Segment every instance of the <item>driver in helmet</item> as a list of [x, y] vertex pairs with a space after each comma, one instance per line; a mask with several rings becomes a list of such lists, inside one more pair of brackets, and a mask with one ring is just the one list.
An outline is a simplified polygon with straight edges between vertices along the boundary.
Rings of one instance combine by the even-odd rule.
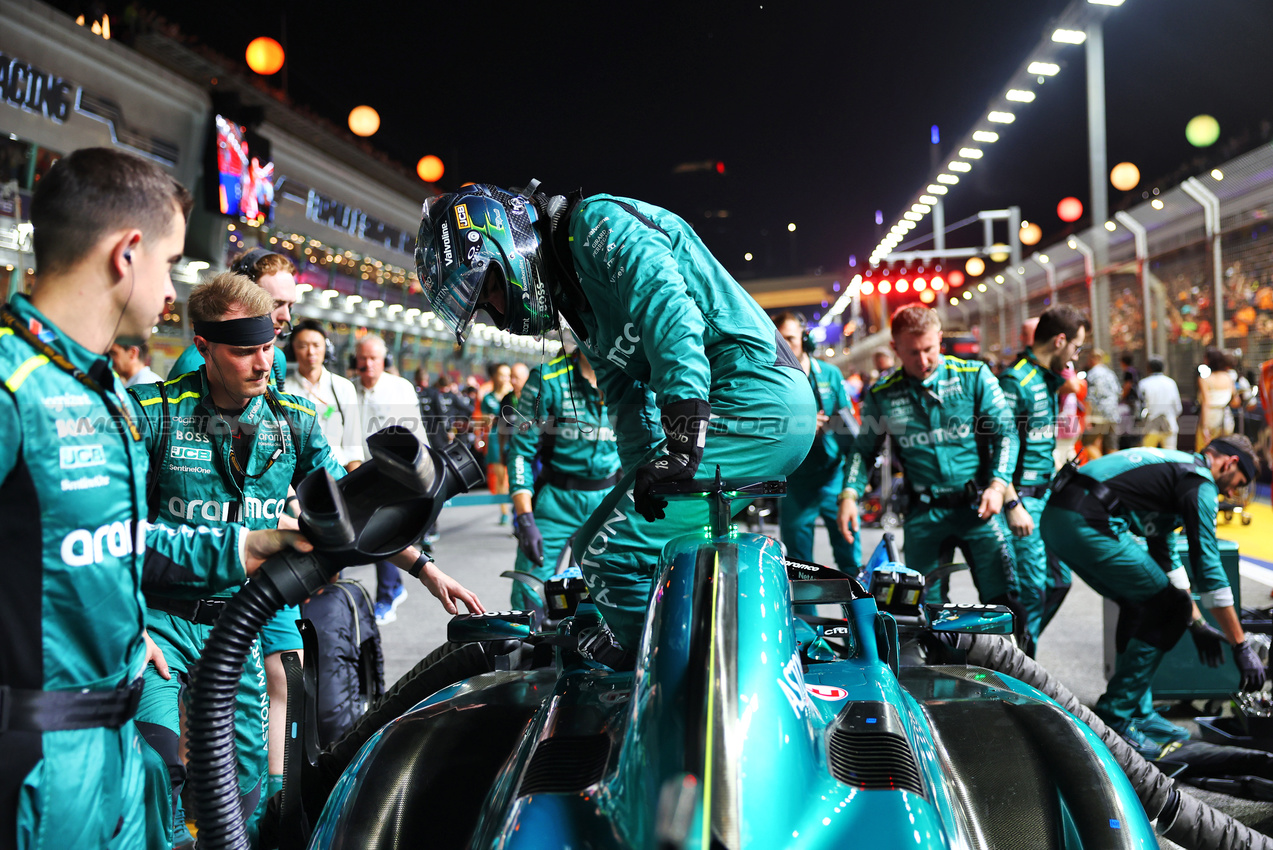
[[[672, 213], [639, 201], [607, 195], [545, 195], [533, 184], [521, 193], [478, 184], [427, 201], [416, 251], [417, 270], [434, 312], [462, 341], [477, 311], [484, 310], [499, 328], [521, 335], [545, 335], [565, 320], [592, 364], [615, 432], [623, 470], [636, 469], [633, 490], [591, 541], [580, 541], [581, 564], [591, 595], [622, 649], [636, 650], [651, 590], [654, 568], [665, 541], [702, 530], [708, 514], [702, 501], [666, 501], [649, 493], [654, 483], [713, 477], [718, 465], [723, 477], [756, 480], [782, 479], [802, 462], [810, 447], [816, 425], [816, 403], [803, 370], [762, 309], [720, 265], [686, 222]], [[667, 443], [653, 461], [644, 457], [665, 438]]]

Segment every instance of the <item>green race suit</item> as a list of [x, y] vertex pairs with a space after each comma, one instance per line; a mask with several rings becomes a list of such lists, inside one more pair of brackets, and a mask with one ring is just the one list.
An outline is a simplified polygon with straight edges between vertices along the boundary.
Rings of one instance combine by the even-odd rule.
[[1069, 569], [1055, 557], [1050, 564], [1039, 527], [1048, 492], [1047, 487], [1054, 474], [1058, 393], [1065, 379], [1040, 363], [1029, 348], [1012, 367], [1004, 371], [999, 380], [1007, 401], [1014, 410], [1020, 447], [1013, 482], [1023, 507], [1034, 521], [1035, 531], [1027, 537], [1012, 537], [1016, 561], [1020, 598], [1027, 615], [1026, 630], [1032, 644], [1036, 644], [1043, 629], [1054, 614], [1070, 585]]
[[843, 484], [860, 499], [865, 492], [869, 473], [885, 438], [891, 436], [903, 469], [910, 499], [904, 524], [906, 565], [926, 575], [952, 556], [955, 545], [962, 549], [983, 602], [1015, 600], [1016, 584], [1013, 554], [1006, 525], [1000, 515], [984, 521], [978, 518], [975, 491], [993, 478], [1008, 483], [1016, 463], [1018, 448], [1012, 412], [987, 365], [946, 355], [922, 382], [899, 369], [879, 380], [866, 392], [861, 408], [862, 428], [851, 449]]
[[493, 393], [489, 393], [481, 400], [481, 411], [488, 423], [488, 431], [486, 443], [486, 464], [505, 464], [500, 448], [499, 431], [501, 403], [500, 398]]
[[[316, 469], [325, 468], [337, 479], [345, 475], [328, 446], [310, 401], [269, 388], [268, 394], [251, 399], [237, 420], [244, 437], [232, 458], [231, 424], [212, 406], [205, 367], [163, 383], [166, 405], [157, 384], [130, 389], [143, 415], [140, 423], [148, 452], [160, 452], [166, 414], [169, 437], [154, 497], [162, 521], [215, 528], [241, 526], [254, 530], [276, 528], [290, 487]], [[172, 798], [184, 780], [184, 769], [176, 755], [181, 677], [192, 671], [211, 628], [150, 606], [146, 626], [164, 653], [175, 677], [168, 682], [149, 671], [137, 722], [152, 749], [147, 754], [147, 800], [157, 831], [172, 827]], [[240, 688], [236, 718], [236, 738], [239, 780], [245, 814], [264, 805], [264, 781], [267, 774], [268, 706], [261, 643], [255, 642]], [[221, 590], [196, 572], [162, 588], [145, 587], [147, 598], [190, 599], [231, 596], [236, 588]], [[150, 836], [150, 846], [163, 846], [163, 832]], [[234, 462], [247, 476], [235, 475]]]
[[[630, 470], [663, 438], [659, 410], [673, 400], [708, 400], [712, 412], [698, 478], [712, 478], [718, 464], [725, 478], [781, 479], [794, 470], [807, 454], [816, 420], [814, 402], [806, 376], [764, 312], [712, 256], [688, 224], [670, 212], [635, 200], [599, 195], [581, 200], [552, 238], [566, 240], [558, 255], [569, 258], [588, 306], [580, 311], [575, 329], [598, 377], [598, 384], [612, 422], [623, 467]], [[700, 501], [671, 501], [665, 519], [650, 524], [634, 512], [630, 493], [584, 549], [581, 565], [593, 599], [621, 644], [636, 649], [649, 599], [652, 576], [664, 544], [675, 536], [701, 531], [707, 520], [706, 506]]]
[[[195, 372], [206, 363], [202, 355], [195, 346], [191, 345], [184, 350], [170, 368], [168, 375], [169, 380], [179, 377], [188, 373]], [[286, 357], [282, 349], [277, 344], [274, 348], [274, 364], [271, 371], [269, 381], [275, 387], [282, 388], [284, 384], [287, 370]]]
[[[0, 580], [0, 686], [18, 691], [99, 692], [135, 686], [145, 663], [141, 587], [143, 571], [155, 581], [181, 573], [198, 558], [209, 577], [223, 586], [244, 580], [240, 531], [144, 526], [147, 454], [128, 428], [115, 420], [102, 395], [77, 380], [7, 327], [0, 327], [0, 536], [7, 552]], [[142, 845], [144, 826], [142, 757], [133, 720], [115, 726], [43, 731], [0, 724], [0, 846], [25, 848], [134, 847]], [[103, 387], [117, 409], [138, 416], [111, 374], [108, 360], [65, 337], [21, 294], [10, 303], [15, 316], [50, 347]]]
[[[1188, 540], [1189, 571], [1205, 608], [1233, 606], [1233, 595], [1220, 560], [1215, 528], [1219, 494], [1204, 455], [1138, 447], [1104, 456], [1081, 467], [1082, 474], [1107, 486], [1120, 505], [1114, 515], [1089, 498], [1076, 508], [1061, 507], [1061, 492], [1053, 494], [1042, 516], [1043, 542], [1102, 596], [1120, 602], [1126, 616], [1136, 616], [1143, 624], [1131, 633], [1116, 659], [1114, 674], [1095, 708], [1107, 721], [1122, 722], [1144, 715], [1151, 704], [1150, 684], [1166, 650], [1170, 650], [1188, 622], [1188, 612], [1165, 614], [1161, 609], [1169, 583], [1181, 587], [1189, 584], [1175, 548], [1176, 529], [1183, 526]], [[1148, 548], [1135, 539], [1142, 536]]]
[[[809, 454], [796, 470], [789, 474], [787, 494], [779, 503], [781, 538], [791, 557], [812, 563], [814, 548], [814, 531], [820, 517], [827, 528], [836, 564], [840, 570], [855, 575], [861, 564], [861, 537], [856, 535], [852, 543], [846, 542], [837, 529], [838, 496], [843, 476], [844, 452], [835, 435], [824, 430], [816, 435]], [[835, 365], [810, 357], [810, 382], [815, 391], [820, 410], [832, 418], [829, 425], [836, 425], [838, 412], [843, 410], [852, 416], [842, 374]]]
[[[533, 516], [543, 539], [543, 565], [537, 566], [518, 548], [515, 570], [531, 573], [543, 581], [552, 576], [564, 545], [610, 490], [620, 465], [614, 436], [598, 391], [582, 378], [577, 368], [580, 354], [559, 356], [545, 365], [532, 370], [517, 405], [516, 423], [508, 453], [511, 493], [533, 492]], [[518, 581], [513, 587], [512, 608], [527, 609], [532, 598], [526, 586]], [[539, 483], [533, 479], [532, 460], [538, 453], [543, 465]]]

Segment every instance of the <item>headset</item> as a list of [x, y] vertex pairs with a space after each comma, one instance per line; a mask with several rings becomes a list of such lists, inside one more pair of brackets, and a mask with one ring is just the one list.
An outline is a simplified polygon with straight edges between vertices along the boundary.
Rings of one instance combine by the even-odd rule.
[[816, 345], [809, 330], [809, 324], [803, 313], [797, 311], [793, 311], [792, 315], [799, 323], [802, 329], [801, 344], [803, 353], [808, 354], [812, 354], [816, 352]]
[[324, 345], [323, 365], [329, 369], [333, 368], [336, 363], [336, 352], [326, 330], [319, 321], [312, 319], [305, 319], [296, 325], [289, 336], [286, 346], [285, 352], [289, 361], [296, 362], [294, 347], [295, 338], [296, 334], [302, 331], [312, 331], [317, 333], [322, 337]]
[[259, 275], [254, 268], [263, 258], [278, 253], [259, 247], [255, 247], [238, 257], [230, 267], [231, 271], [248, 277], [253, 283], [257, 283]]

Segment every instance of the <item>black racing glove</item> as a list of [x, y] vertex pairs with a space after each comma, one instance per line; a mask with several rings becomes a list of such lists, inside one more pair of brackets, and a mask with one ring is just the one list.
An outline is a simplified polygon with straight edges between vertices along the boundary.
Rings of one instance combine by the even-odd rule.
[[518, 539], [519, 549], [537, 566], [543, 566], [543, 540], [532, 513], [528, 512], [513, 516], [513, 534]]
[[1223, 647], [1227, 642], [1223, 633], [1200, 619], [1193, 622], [1189, 627], [1189, 631], [1197, 649], [1200, 662], [1205, 663], [1208, 667], [1217, 668], [1224, 664]]
[[661, 409], [661, 423], [667, 439], [665, 454], [636, 470], [633, 497], [636, 511], [649, 522], [665, 517], [666, 499], [650, 496], [650, 487], [657, 482], [689, 480], [693, 478], [702, 460], [710, 412], [710, 403], [704, 400], [688, 399], [668, 403]]
[[1263, 685], [1266, 680], [1266, 669], [1254, 647], [1248, 641], [1244, 641], [1233, 646], [1233, 653], [1235, 661], [1241, 673], [1241, 690], [1249, 692], [1258, 691]]

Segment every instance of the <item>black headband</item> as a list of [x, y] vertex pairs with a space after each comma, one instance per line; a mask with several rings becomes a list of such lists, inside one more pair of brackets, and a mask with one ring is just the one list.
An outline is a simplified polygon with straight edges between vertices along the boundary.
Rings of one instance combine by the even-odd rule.
[[207, 341], [237, 346], [254, 346], [275, 341], [275, 334], [271, 316], [267, 315], [239, 318], [215, 322], [193, 321], [194, 334], [204, 337]]
[[1206, 448], [1222, 454], [1238, 458], [1240, 468], [1247, 478], [1248, 483], [1256, 482], [1257, 470], [1253, 459], [1250, 454], [1233, 443], [1223, 438], [1218, 438], [1211, 441]]

